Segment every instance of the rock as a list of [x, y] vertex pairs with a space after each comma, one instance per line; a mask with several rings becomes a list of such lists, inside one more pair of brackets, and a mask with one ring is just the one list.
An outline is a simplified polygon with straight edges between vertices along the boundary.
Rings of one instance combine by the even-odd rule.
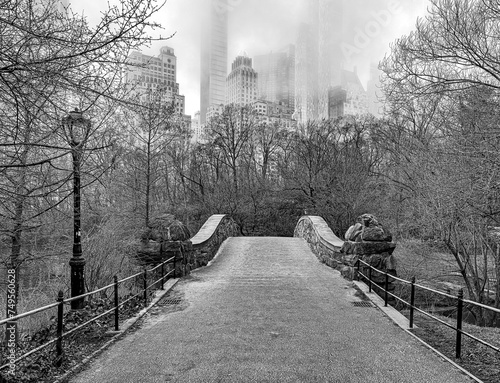
[[361, 223], [355, 223], [357, 224], [351, 226], [347, 231], [345, 235], [345, 240], [348, 241], [352, 241], [356, 240], [357, 236], [361, 233], [363, 227]]
[[349, 254], [353, 254], [355, 249], [355, 247], [354, 242], [349, 241], [345, 241], [341, 249], [340, 250], [341, 253]]
[[361, 233], [361, 237], [363, 241], [388, 242], [392, 242], [392, 236], [391, 234], [386, 232], [381, 226], [371, 226], [369, 227], [364, 227]]
[[[386, 254], [388, 255], [384, 257], [385, 268], [388, 270], [396, 270], [397, 268], [397, 261], [394, 255], [387, 253]], [[385, 255], [385, 254], [386, 253], [382, 254]]]
[[370, 214], [363, 214], [357, 218], [357, 221], [365, 227], [377, 226], [381, 225], [378, 222], [378, 221], [374, 215]]
[[378, 254], [386, 252], [392, 254], [396, 246], [396, 244], [392, 242], [354, 242], [354, 253], [359, 255], [363, 255]]
[[348, 254], [343, 257], [343, 263], [347, 265], [348, 266], [355, 267], [357, 263], [359, 258], [357, 254]]

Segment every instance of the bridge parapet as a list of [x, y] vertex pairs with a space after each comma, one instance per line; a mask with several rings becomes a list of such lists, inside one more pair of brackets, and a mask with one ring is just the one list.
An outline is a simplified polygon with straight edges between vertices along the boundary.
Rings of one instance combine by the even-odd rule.
[[299, 220], [294, 231], [294, 237], [304, 238], [308, 243], [311, 249], [321, 262], [322, 262], [333, 268], [341, 270], [344, 263], [343, 254], [341, 250], [345, 242], [336, 236], [322, 217], [309, 215], [307, 216], [302, 216]]
[[[316, 216], [304, 216], [299, 219], [293, 236], [303, 238], [308, 242], [311, 249], [320, 261], [335, 269], [339, 270], [344, 277], [351, 280], [355, 278], [358, 259], [361, 259], [374, 267], [396, 276], [396, 261], [393, 254], [396, 245], [392, 240], [391, 234], [379, 224], [375, 217], [367, 214], [358, 217], [357, 223], [349, 228], [345, 235], [346, 241], [342, 240], [335, 235], [323, 218]], [[377, 284], [383, 284], [385, 280], [385, 275], [373, 271], [372, 278]], [[389, 280], [392, 286], [393, 279]]]
[[239, 228], [235, 221], [230, 216], [223, 214], [216, 214], [208, 218], [197, 234], [190, 239], [192, 246], [192, 251], [187, 261], [188, 270], [207, 265], [209, 261], [213, 259], [220, 246], [227, 238], [232, 237], [239, 236]]

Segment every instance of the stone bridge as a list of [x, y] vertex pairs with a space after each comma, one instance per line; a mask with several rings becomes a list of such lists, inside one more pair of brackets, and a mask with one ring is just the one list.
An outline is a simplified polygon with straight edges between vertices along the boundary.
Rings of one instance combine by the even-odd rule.
[[152, 308], [142, 325], [108, 348], [81, 373], [69, 381], [77, 383], [114, 382], [378, 382], [410, 383], [448, 382], [458, 383], [471, 381], [467, 376], [426, 348], [407, 332], [394, 324], [386, 314], [366, 298], [352, 278], [357, 257], [362, 257], [393, 271], [395, 265], [391, 254], [394, 247], [389, 234], [378, 226], [363, 219], [347, 232], [348, 242], [336, 237], [320, 217], [305, 216], [298, 221], [294, 238], [258, 237], [233, 237], [237, 231], [227, 215], [212, 216], [196, 236], [191, 238], [192, 252], [182, 255], [185, 274], [169, 292], [167, 301]]

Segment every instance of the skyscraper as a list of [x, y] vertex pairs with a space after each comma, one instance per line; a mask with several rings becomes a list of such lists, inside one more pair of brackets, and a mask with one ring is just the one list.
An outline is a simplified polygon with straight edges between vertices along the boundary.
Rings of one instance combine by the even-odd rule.
[[257, 82], [258, 76], [256, 71], [252, 67], [252, 59], [246, 56], [239, 56], [232, 62], [232, 69], [227, 78], [227, 91], [226, 104], [235, 104], [240, 106], [244, 106], [253, 103], [257, 98]]
[[296, 53], [296, 63], [295, 116], [298, 121], [304, 123], [310, 120], [337, 117], [344, 114], [356, 114], [366, 112], [366, 96], [356, 73], [344, 70], [345, 65], [342, 53], [342, 47], [344, 24], [344, 0], [308, 0], [308, 23], [301, 26], [298, 35]]
[[268, 54], [255, 56], [253, 60], [253, 66], [258, 74], [258, 98], [264, 100], [282, 104], [294, 108], [295, 92], [295, 45], [290, 45], [285, 48], [276, 52], [272, 52]]
[[161, 91], [163, 99], [167, 102], [173, 102], [177, 113], [184, 115], [185, 107], [185, 97], [179, 94], [179, 85], [176, 81], [177, 63], [173, 48], [165, 46], [161, 48], [159, 56], [149, 56], [136, 51], [131, 53], [128, 58], [129, 66], [126, 73], [126, 82], [134, 86], [134, 90], [138, 93], [143, 94], [149, 91]]
[[227, 0], [210, 0], [206, 2], [208, 8], [205, 13], [205, 18], [202, 24], [201, 60], [200, 99], [200, 120], [203, 125], [206, 121], [206, 116], [207, 110], [210, 105], [217, 105], [225, 103], [226, 96], [225, 92], [226, 88], [227, 66], [227, 30], [228, 16], [226, 4]]
[[370, 67], [370, 77], [369, 81], [367, 85], [367, 99], [368, 109], [371, 114], [377, 117], [381, 117], [383, 110], [383, 105], [380, 99], [382, 94], [380, 77], [381, 73], [376, 64], [372, 63]]
[[318, 56], [317, 45], [315, 41], [314, 27], [306, 23], [300, 25], [297, 38], [295, 64], [295, 112], [294, 116], [297, 121], [304, 123], [309, 120], [313, 120], [318, 118]]
[[340, 85], [341, 81], [341, 71], [343, 66], [341, 49], [343, 25], [343, 0], [319, 0], [318, 9], [318, 42], [318, 109], [318, 118], [329, 118], [328, 109], [328, 93], [330, 88]]

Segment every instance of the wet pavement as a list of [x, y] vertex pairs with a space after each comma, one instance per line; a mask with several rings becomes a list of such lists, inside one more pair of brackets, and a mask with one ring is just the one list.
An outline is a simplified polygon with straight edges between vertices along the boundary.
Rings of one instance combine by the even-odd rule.
[[170, 300], [155, 308], [139, 329], [129, 334], [106, 350], [81, 373], [69, 381], [76, 383], [151, 382], [328, 382], [460, 383], [473, 381], [397, 327], [378, 307], [354, 304], [363, 300], [351, 282], [344, 280], [338, 272], [320, 263], [312, 253], [304, 240], [296, 238], [239, 237], [226, 240], [212, 265], [194, 271], [190, 276], [179, 281], [169, 296]]

